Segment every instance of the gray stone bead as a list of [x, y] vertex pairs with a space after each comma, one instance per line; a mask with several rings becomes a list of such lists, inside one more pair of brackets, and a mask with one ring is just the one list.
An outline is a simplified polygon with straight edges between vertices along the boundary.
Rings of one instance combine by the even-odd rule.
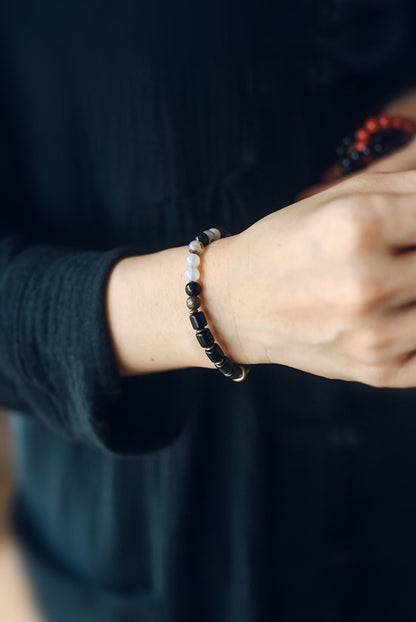
[[199, 297], [197, 296], [191, 296], [187, 298], [186, 303], [189, 310], [193, 311], [197, 310], [200, 306], [201, 305], [201, 301]]

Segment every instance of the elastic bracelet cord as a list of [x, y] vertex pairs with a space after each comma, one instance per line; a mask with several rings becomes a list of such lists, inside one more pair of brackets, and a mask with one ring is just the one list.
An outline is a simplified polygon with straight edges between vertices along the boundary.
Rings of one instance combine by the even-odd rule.
[[185, 287], [185, 291], [188, 296], [186, 302], [190, 315], [190, 320], [192, 327], [196, 332], [196, 338], [201, 347], [203, 347], [208, 358], [224, 376], [236, 382], [241, 382], [246, 378], [249, 370], [249, 366], [235, 363], [228, 358], [224, 353], [221, 347], [216, 343], [211, 331], [207, 325], [207, 320], [204, 312], [200, 309], [201, 305], [201, 300], [200, 296], [202, 289], [200, 281], [200, 273], [198, 269], [201, 260], [201, 256], [205, 247], [212, 242], [228, 235], [223, 231], [218, 228], [211, 228], [196, 236], [189, 244], [188, 247], [189, 253], [186, 258], [186, 263], [187, 267], [184, 273], [187, 283]]

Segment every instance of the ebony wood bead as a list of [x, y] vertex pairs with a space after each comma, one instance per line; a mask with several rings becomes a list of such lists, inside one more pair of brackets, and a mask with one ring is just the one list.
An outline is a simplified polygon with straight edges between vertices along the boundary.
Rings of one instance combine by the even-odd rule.
[[205, 351], [209, 359], [214, 363], [221, 363], [225, 356], [223, 351], [219, 345], [215, 343], [211, 349]]
[[191, 296], [187, 298], [186, 302], [187, 306], [191, 311], [195, 311], [199, 308], [201, 304], [201, 299], [197, 296]]
[[235, 365], [227, 358], [225, 357], [223, 361], [219, 363], [216, 363], [215, 366], [224, 375], [229, 377], [233, 374]]
[[208, 328], [205, 328], [205, 329], [196, 333], [196, 337], [199, 343], [202, 347], [207, 348], [211, 347], [214, 343], [214, 338], [211, 332]]
[[207, 322], [205, 314], [201, 311], [196, 311], [198, 312], [191, 313], [189, 317], [193, 328], [196, 330], [201, 330], [205, 328], [207, 324]]
[[203, 233], [199, 234], [198, 234], [195, 239], [205, 246], [207, 246], [210, 242], [210, 240], [207, 234]]
[[198, 296], [199, 293], [200, 295], [201, 290], [201, 286], [198, 282], [194, 281], [191, 281], [187, 283], [185, 287], [185, 291], [188, 296]]

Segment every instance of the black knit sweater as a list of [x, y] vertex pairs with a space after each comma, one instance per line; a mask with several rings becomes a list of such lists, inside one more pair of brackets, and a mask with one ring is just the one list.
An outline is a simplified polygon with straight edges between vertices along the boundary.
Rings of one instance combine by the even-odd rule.
[[345, 3], [291, 3], [289, 8], [226, 2], [199, 3], [127, 2], [20, 0], [0, 5], [1, 45], [0, 406], [10, 408], [19, 484], [13, 504], [13, 524], [43, 611], [51, 622], [213, 622], [414, 620], [415, 614], [413, 578], [416, 572], [416, 392], [377, 390], [363, 385], [326, 380], [287, 368], [260, 366], [239, 386], [208, 370], [190, 369], [129, 378], [119, 376], [105, 318], [105, 290], [109, 272], [120, 258], [184, 244], [199, 231], [218, 223], [237, 233], [265, 214], [292, 203], [300, 190], [319, 180], [340, 138], [365, 116], [414, 82], [413, 13], [411, 4], [381, 2], [368, 13], [345, 14]]

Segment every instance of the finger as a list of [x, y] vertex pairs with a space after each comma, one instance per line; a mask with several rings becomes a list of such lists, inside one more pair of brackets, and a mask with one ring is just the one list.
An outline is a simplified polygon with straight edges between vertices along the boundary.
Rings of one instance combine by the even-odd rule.
[[[392, 172], [367, 172], [351, 176], [337, 185], [336, 191], [339, 196], [344, 189], [347, 193], [356, 194], [373, 194], [377, 193], [384, 194], [416, 194], [416, 168], [408, 171]], [[330, 188], [327, 192], [331, 192], [334, 188]]]
[[[416, 245], [416, 193], [412, 194], [386, 194], [374, 194], [369, 201], [370, 208], [376, 216], [375, 223], [380, 225], [381, 234], [384, 241], [394, 254], [402, 253], [413, 250]], [[359, 203], [359, 195], [355, 200]], [[416, 171], [414, 177], [416, 181]]]
[[393, 374], [390, 382], [385, 383], [385, 386], [388, 386], [396, 388], [416, 388], [416, 347], [414, 350], [409, 352], [405, 357], [404, 355], [402, 362], [398, 367], [394, 374]]
[[388, 316], [380, 316], [372, 320], [372, 329], [364, 334], [357, 331], [356, 340], [353, 347], [355, 352], [360, 352], [358, 358], [359, 362], [363, 362], [374, 366], [397, 362], [401, 362], [414, 352], [416, 352], [416, 303], [412, 306], [405, 309], [397, 310]]
[[412, 170], [416, 168], [416, 139], [412, 139], [408, 144], [391, 154], [377, 160], [366, 167], [367, 172], [395, 172]]
[[361, 171], [340, 179], [331, 183], [320, 184], [304, 191], [297, 197], [297, 201], [321, 192], [329, 192], [329, 196], [334, 193], [340, 194], [341, 191], [345, 189], [347, 193], [355, 194], [382, 193], [399, 194], [416, 193], [416, 164], [415, 168], [404, 171], [390, 172], [370, 171]]
[[388, 263], [384, 269], [384, 291], [388, 298], [383, 311], [387, 315], [391, 315], [395, 317], [395, 314], [412, 306], [416, 306], [416, 250], [412, 250], [396, 257]]

